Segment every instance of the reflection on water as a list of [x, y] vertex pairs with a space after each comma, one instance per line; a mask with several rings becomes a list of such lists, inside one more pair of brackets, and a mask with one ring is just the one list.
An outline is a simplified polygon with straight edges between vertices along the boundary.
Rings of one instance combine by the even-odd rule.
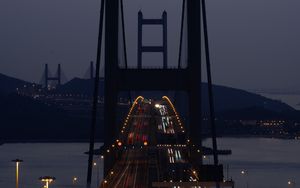
[[[241, 188], [247, 187], [256, 188], [277, 188], [296, 187], [300, 187], [300, 158], [299, 160], [300, 152], [300, 140], [282, 140], [278, 139], [256, 138], [223, 138], [218, 140], [219, 148], [224, 149], [231, 148], [233, 153], [231, 156], [223, 156], [219, 159], [225, 166], [229, 163], [229, 172], [228, 176], [233, 178], [236, 182], [236, 187]], [[296, 182], [296, 185], [288, 185], [288, 181]], [[210, 145], [208, 139], [204, 144]], [[226, 169], [225, 167], [225, 176], [227, 176]], [[243, 170], [247, 173], [242, 173]]]
[[[46, 143], [32, 144], [5, 144], [0, 147], [0, 188], [15, 188], [15, 169], [14, 164], [10, 162], [12, 159], [19, 158], [23, 159], [25, 161], [20, 166], [20, 188], [38, 188], [42, 187], [41, 182], [37, 179], [41, 176], [54, 176], [57, 180], [49, 187], [52, 188], [84, 187], [85, 187], [87, 163], [87, 155], [84, 154], [88, 147], [88, 143], [58, 143], [44, 144]], [[93, 167], [95, 168], [94, 172], [102, 171], [102, 164]], [[78, 179], [73, 185], [73, 177], [77, 177]], [[93, 187], [96, 187], [96, 178], [93, 182]], [[97, 164], [99, 164], [98, 159], [96, 159]], [[98, 143], [97, 147], [100, 147]], [[94, 177], [98, 177], [95, 174]]]
[[[229, 173], [225, 170], [225, 176], [232, 177], [236, 182], [236, 188], [242, 188], [246, 187], [253, 188], [283, 188], [288, 187], [288, 181], [296, 182], [295, 188], [300, 186], [300, 162], [299, 158], [300, 154], [299, 140], [286, 140], [255, 138], [223, 138], [219, 140], [219, 148], [224, 149], [232, 148], [233, 155], [221, 157], [221, 161], [225, 166], [229, 163]], [[20, 188], [37, 188], [42, 186], [38, 179], [41, 176], [49, 175], [57, 178], [56, 182], [49, 187], [52, 188], [85, 187], [87, 163], [87, 156], [83, 153], [88, 149], [88, 144], [84, 143], [63, 143], [43, 144], [45, 143], [29, 144], [7, 144], [0, 146], [0, 188], [15, 188], [15, 167], [11, 160], [16, 158], [20, 158], [24, 160], [20, 168]], [[96, 187], [97, 176], [95, 172], [104, 170], [101, 163], [101, 159], [95, 159], [97, 164], [94, 168], [93, 187]], [[212, 162], [212, 157], [207, 157], [204, 159], [207, 163]], [[73, 177], [79, 178], [73, 185]], [[204, 144], [210, 145], [208, 139]], [[103, 176], [100, 174], [99, 179]]]

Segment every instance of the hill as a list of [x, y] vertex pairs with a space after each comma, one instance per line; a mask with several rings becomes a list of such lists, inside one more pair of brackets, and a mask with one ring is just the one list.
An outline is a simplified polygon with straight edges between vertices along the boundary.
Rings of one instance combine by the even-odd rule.
[[[69, 93], [76, 94], [81, 94], [91, 96], [93, 92], [94, 82], [94, 80], [88, 79], [73, 78], [73, 79], [57, 88], [54, 92], [56, 93], [65, 94]], [[101, 82], [99, 90], [101, 92], [102, 90], [102, 96], [103, 94], [103, 89], [104, 91], [103, 85], [103, 81], [99, 81]]]
[[7, 95], [1, 94], [0, 103], [0, 125], [1, 129], [0, 134], [0, 140], [19, 141], [35, 141], [40, 140], [49, 141], [53, 140], [55, 141], [60, 140], [64, 141], [79, 140], [87, 140], [89, 133], [89, 119], [77, 117], [72, 117], [63, 110], [57, 107], [46, 104], [28, 97], [21, 96], [16, 94], [9, 94]]
[[[249, 92], [244, 90], [223, 86], [214, 85], [213, 87], [213, 91], [215, 96], [215, 105], [216, 111], [223, 111], [243, 109], [251, 108], [255, 107], [269, 110], [279, 112], [294, 111], [294, 109], [290, 106], [280, 101], [267, 98], [263, 96]], [[208, 97], [207, 84], [203, 82], [202, 87], [202, 91], [203, 101], [202, 99], [204, 109], [208, 109]]]
[[220, 112], [217, 113], [217, 117], [222, 119], [229, 120], [279, 120], [295, 120], [299, 121], [300, 119], [300, 111], [292, 110], [294, 111], [286, 111], [278, 112], [267, 109], [260, 107], [251, 107], [242, 109], [235, 110], [237, 109], [232, 110], [228, 110]]
[[11, 77], [5, 75], [0, 73], [0, 91], [5, 94], [12, 93], [16, 91], [16, 88], [19, 88], [25, 86], [23, 85], [27, 85], [31, 83], [22, 80]]
[[[0, 74], [0, 140], [36, 141], [47, 140], [47, 141], [56, 140], [68, 141], [75, 140], [88, 140], [90, 119], [88, 116], [84, 118], [71, 115], [60, 107], [54, 104], [50, 105], [45, 101], [39, 101], [32, 98], [18, 95], [15, 92], [17, 87], [23, 87], [24, 84], [31, 84], [27, 82]], [[265, 97], [238, 89], [215, 85], [213, 88], [215, 95], [216, 109], [218, 118], [231, 119], [272, 119], [276, 118], [283, 119], [299, 119], [300, 113], [289, 106], [279, 101], [269, 99]], [[52, 92], [57, 93], [70, 93], [92, 95], [93, 89], [93, 80], [88, 80], [75, 78]], [[202, 97], [204, 111], [206, 114], [208, 109], [207, 90], [207, 83], [202, 83]], [[187, 97], [181, 92], [178, 99], [183, 99], [183, 105], [180, 105], [180, 102], [176, 103], [178, 109], [184, 117], [187, 113], [181, 109], [187, 109], [184, 101]], [[139, 92], [138, 94], [160, 98], [163, 92]], [[100, 126], [97, 126], [97, 137], [101, 140], [101, 130], [103, 130], [103, 122], [99, 122]], [[104, 84], [102, 79], [100, 85], [100, 95], [103, 96], [103, 92]], [[121, 112], [128, 111], [124, 107]], [[169, 92], [170, 95], [174, 95], [174, 92]]]
[[[269, 99], [260, 95], [252, 93], [239, 89], [232, 88], [224, 86], [214, 85], [213, 89], [215, 97], [215, 109], [220, 112], [229, 110], [242, 109], [254, 107], [258, 107], [278, 112], [293, 111], [294, 109], [288, 105], [280, 101]], [[68, 93], [79, 94], [92, 95], [94, 82], [93, 80], [75, 78], [63, 85], [54, 92], [61, 93]], [[202, 103], [204, 111], [207, 111], [208, 107], [208, 98], [207, 83], [202, 83]], [[164, 92], [140, 92], [139, 94], [150, 96], [157, 98], [161, 97]], [[104, 85], [104, 81], [101, 79], [99, 90], [100, 95], [103, 96]], [[179, 97], [184, 100], [184, 94], [181, 93]]]

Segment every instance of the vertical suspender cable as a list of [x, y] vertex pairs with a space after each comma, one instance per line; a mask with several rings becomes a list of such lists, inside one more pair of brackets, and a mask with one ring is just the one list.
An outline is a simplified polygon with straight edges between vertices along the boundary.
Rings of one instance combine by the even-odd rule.
[[214, 165], [218, 165], [217, 143], [216, 136], [215, 114], [214, 104], [214, 100], [212, 84], [211, 68], [210, 59], [209, 44], [208, 37], [207, 20], [206, 13], [205, 0], [202, 0], [202, 8], [204, 32], [205, 49], [206, 63], [207, 71], [208, 89], [209, 99], [210, 115], [210, 119], [212, 135], [213, 151], [214, 161]]
[[96, 69], [95, 81], [94, 86], [93, 101], [92, 114], [92, 118], [90, 132], [89, 154], [88, 163], [87, 182], [87, 188], [90, 188], [91, 186], [92, 175], [93, 161], [94, 148], [95, 136], [96, 125], [98, 100], [99, 87], [100, 73], [100, 68], [102, 40], [103, 26], [104, 8], [105, 0], [101, 0], [100, 18], [99, 23], [98, 45], [97, 50]]
[[[129, 68], [128, 67], [127, 54], [126, 39], [125, 26], [124, 11], [124, 5], [123, 0], [119, 0], [121, 1], [120, 5], [121, 3], [121, 17], [122, 27], [123, 43], [124, 54], [125, 62], [125, 69]], [[130, 103], [130, 107], [131, 105], [132, 100], [130, 91], [128, 91], [129, 99]]]
[[178, 64], [177, 68], [180, 69], [181, 67], [181, 63], [180, 65], [181, 61], [182, 49], [183, 33], [184, 26], [185, 12], [185, 5], [186, 3], [185, 2], [187, 1], [183, 0], [182, 9], [181, 24], [180, 37], [179, 52], [178, 60]]
[[[219, 162], [218, 160], [217, 145], [216, 132], [215, 115], [214, 102], [214, 98], [212, 84], [211, 66], [210, 59], [209, 45], [208, 36], [207, 22], [206, 9], [205, 0], [202, 0], [202, 9], [203, 23], [204, 39], [206, 63], [207, 71], [208, 89], [209, 101], [210, 115], [210, 119], [212, 136], [213, 152], [214, 162], [214, 166], [217, 168]], [[219, 180], [216, 180], [216, 188], [220, 188]]]
[[125, 62], [125, 67], [126, 69], [128, 68], [127, 53], [126, 40], [125, 36], [126, 37], [125, 31], [124, 10], [123, 0], [119, 0], [122, 2], [120, 2], [121, 6], [121, 17], [122, 27], [123, 43], [124, 54]]
[[[181, 23], [180, 38], [179, 49], [178, 62], [177, 69], [181, 69], [181, 64], [182, 52], [182, 48], [183, 34], [184, 26], [185, 12], [185, 8], [186, 0], [183, 0], [182, 3], [182, 8]], [[178, 92], [175, 91], [174, 101], [174, 105], [176, 105], [177, 100], [176, 100], [178, 96]], [[180, 76], [176, 77], [179, 78], [179, 77]]]

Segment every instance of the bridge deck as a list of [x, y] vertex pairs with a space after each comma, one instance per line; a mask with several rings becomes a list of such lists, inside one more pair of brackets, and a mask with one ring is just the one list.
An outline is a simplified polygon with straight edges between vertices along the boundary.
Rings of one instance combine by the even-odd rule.
[[[115, 148], [109, 152], [118, 159], [106, 178], [101, 182], [101, 187], [117, 188], [120, 187], [137, 188], [152, 187], [171, 187], [178, 186], [183, 187], [202, 186], [211, 187], [215, 186], [215, 182], [200, 182], [199, 176], [202, 176], [190, 162], [189, 155], [188, 141], [185, 128], [175, 108], [168, 98], [164, 97], [161, 101], [148, 101], [140, 97], [134, 103], [127, 116], [124, 121], [124, 123], [121, 127], [120, 134], [112, 148]], [[224, 187], [233, 186], [233, 182], [219, 182]]]

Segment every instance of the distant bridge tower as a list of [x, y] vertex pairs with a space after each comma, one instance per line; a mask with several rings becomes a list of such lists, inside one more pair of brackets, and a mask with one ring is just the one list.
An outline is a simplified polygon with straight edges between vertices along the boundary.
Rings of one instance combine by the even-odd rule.
[[[167, 70], [168, 64], [167, 42], [167, 12], [165, 11], [163, 12], [162, 17], [161, 19], [144, 19], [143, 17], [143, 13], [140, 11], [139, 10], [138, 17], [138, 69], [141, 69], [142, 67], [142, 53], [145, 52], [152, 52], [163, 53], [163, 68]], [[143, 40], [143, 25], [161, 25], [163, 29], [163, 42], [162, 46], [143, 46], [142, 42]]]
[[51, 76], [50, 73], [48, 66], [48, 64], [45, 64], [45, 87], [48, 88], [49, 86], [49, 81], [55, 81], [57, 82], [57, 86], [60, 86], [61, 84], [61, 66], [62, 65], [58, 64], [57, 72], [55, 76]]

